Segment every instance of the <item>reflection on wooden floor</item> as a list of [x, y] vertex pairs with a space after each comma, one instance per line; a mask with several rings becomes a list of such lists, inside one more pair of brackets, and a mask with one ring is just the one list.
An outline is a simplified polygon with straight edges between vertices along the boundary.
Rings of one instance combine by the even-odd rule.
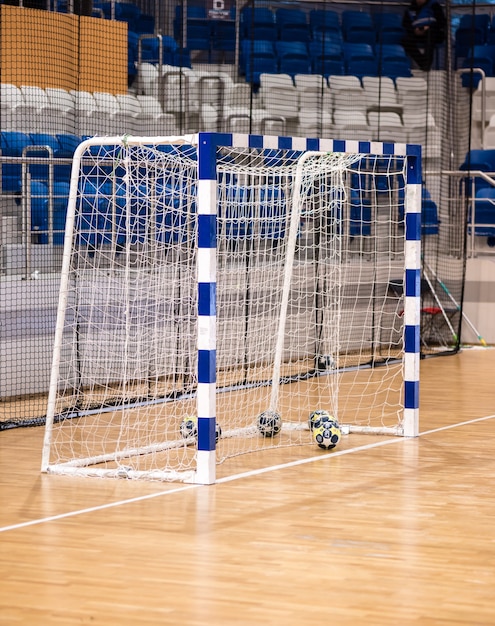
[[255, 473], [256, 462], [249, 453], [235, 459], [234, 479], [222, 479], [211, 487], [46, 476], [39, 473], [43, 428], [16, 429], [0, 433], [0, 612], [0, 624], [59, 625], [251, 625], [296, 626], [336, 624], [378, 626], [495, 624], [495, 384], [495, 350], [465, 350], [458, 355], [422, 361], [421, 437], [410, 440], [360, 435], [348, 435], [334, 452], [315, 451], [308, 463], [297, 448], [269, 450], [271, 464], [282, 466], [272, 471]]

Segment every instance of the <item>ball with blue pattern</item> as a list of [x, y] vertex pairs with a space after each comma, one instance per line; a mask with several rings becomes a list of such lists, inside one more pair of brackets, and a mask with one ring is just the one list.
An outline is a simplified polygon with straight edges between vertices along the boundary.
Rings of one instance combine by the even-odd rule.
[[329, 450], [335, 448], [340, 441], [341, 437], [341, 430], [338, 422], [327, 410], [315, 410], [310, 415], [308, 421], [313, 441], [322, 449]]
[[282, 428], [282, 422], [281, 415], [275, 411], [267, 410], [260, 414], [257, 419], [257, 428], [260, 434], [265, 437], [269, 438], [273, 437], [277, 435], [281, 432]]
[[[198, 433], [198, 425], [196, 416], [185, 416], [180, 425], [180, 432], [183, 438], [189, 443], [195, 443], [197, 439]], [[216, 425], [215, 438], [217, 444], [222, 434], [222, 430], [220, 426], [217, 421]]]

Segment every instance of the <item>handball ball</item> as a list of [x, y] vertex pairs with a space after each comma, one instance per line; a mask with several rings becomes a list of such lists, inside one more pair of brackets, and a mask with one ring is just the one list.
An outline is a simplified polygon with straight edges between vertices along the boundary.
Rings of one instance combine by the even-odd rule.
[[[186, 416], [182, 421], [180, 427], [180, 432], [183, 438], [188, 439], [197, 439], [198, 431], [197, 420], [197, 416]], [[216, 424], [215, 439], [217, 444], [222, 432], [220, 425], [217, 423]]]
[[341, 431], [337, 420], [330, 415], [327, 411], [321, 410], [310, 414], [309, 420], [310, 428], [314, 442], [321, 448], [325, 450], [331, 450], [338, 444], [341, 438]]
[[180, 431], [183, 438], [196, 438], [198, 433], [197, 428], [197, 418], [194, 416], [186, 416], [182, 421], [180, 427]]
[[268, 410], [261, 413], [258, 417], [257, 422], [257, 426], [259, 433], [265, 437], [273, 437], [278, 434], [279, 434], [282, 428], [282, 420], [280, 414], [274, 411]]
[[308, 423], [310, 431], [312, 431], [314, 427], [315, 422], [319, 420], [321, 420], [321, 418], [325, 417], [329, 419], [334, 419], [333, 417], [328, 411], [324, 410], [316, 410], [311, 412], [308, 419]]

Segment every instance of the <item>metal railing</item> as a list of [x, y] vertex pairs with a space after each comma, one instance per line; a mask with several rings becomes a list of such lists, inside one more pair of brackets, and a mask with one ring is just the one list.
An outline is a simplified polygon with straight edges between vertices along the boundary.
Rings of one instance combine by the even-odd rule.
[[[23, 151], [23, 157], [0, 156], [0, 189], [2, 184], [1, 175], [2, 166], [7, 164], [19, 166], [21, 173], [19, 179], [20, 184], [18, 189], [0, 194], [0, 274], [15, 274], [27, 279], [33, 278], [33, 274], [40, 270], [47, 273], [60, 272], [62, 247], [56, 243], [57, 235], [62, 243], [63, 229], [58, 230], [54, 229], [54, 202], [59, 197], [55, 193], [55, 166], [72, 164], [72, 158], [53, 158], [53, 151], [50, 146], [28, 146]], [[33, 203], [41, 199], [46, 200], [46, 228], [34, 228], [32, 221]], [[42, 165], [47, 167], [47, 176], [42, 178], [33, 178], [29, 170], [34, 165]], [[46, 187], [46, 194], [33, 196], [31, 182], [42, 182]], [[30, 152], [40, 152], [45, 150], [47, 157], [37, 157], [29, 156]], [[9, 267], [8, 261], [11, 256], [21, 260]], [[8, 226], [13, 228], [13, 232], [1, 232]]]

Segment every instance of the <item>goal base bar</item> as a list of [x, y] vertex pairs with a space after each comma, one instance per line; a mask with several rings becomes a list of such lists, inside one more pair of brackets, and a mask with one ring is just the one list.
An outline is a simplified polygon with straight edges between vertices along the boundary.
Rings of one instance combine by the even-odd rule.
[[399, 426], [395, 427], [379, 427], [361, 426], [345, 424], [341, 424], [341, 429], [343, 434], [353, 434], [357, 433], [364, 434], [387, 435], [398, 436], [404, 436], [404, 428]]
[[88, 467], [73, 467], [65, 465], [55, 465], [44, 468], [43, 472], [52, 475], [63, 475], [81, 477], [93, 477], [108, 478], [131, 479], [143, 479], [153, 481], [171, 482], [172, 481], [190, 483], [196, 483], [196, 471], [191, 470], [182, 472], [178, 471], [167, 471], [163, 470], [149, 471], [145, 471], [133, 470], [124, 466], [111, 469]]

